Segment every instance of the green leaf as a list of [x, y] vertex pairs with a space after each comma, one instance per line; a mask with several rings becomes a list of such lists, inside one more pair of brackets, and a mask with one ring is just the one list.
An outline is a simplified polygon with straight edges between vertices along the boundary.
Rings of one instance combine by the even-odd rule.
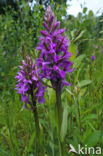
[[73, 62], [77, 55], [77, 46], [75, 44], [71, 43], [69, 47], [69, 52], [73, 55], [68, 59]]
[[93, 11], [91, 9], [89, 12], [89, 16], [93, 16]]
[[34, 156], [34, 154], [30, 154], [29, 156]]
[[82, 88], [80, 92], [81, 96], [85, 96], [84, 95], [86, 91], [86, 88]]
[[101, 34], [103, 33], [103, 31], [98, 32]]
[[54, 89], [48, 88], [48, 92], [49, 100], [50, 104], [54, 104], [56, 101], [55, 91], [53, 90]]
[[86, 124], [88, 124], [90, 128], [94, 131], [96, 131], [96, 130], [93, 124], [91, 123], [93, 122], [86, 121]]
[[85, 8], [87, 7], [83, 8], [83, 13], [85, 14], [87, 12], [87, 8]]
[[90, 121], [91, 120], [99, 118], [98, 117], [98, 115], [96, 114], [88, 114], [85, 118], [84, 116], [82, 121], [84, 122], [88, 120]]
[[28, 146], [26, 146], [24, 154], [25, 153], [26, 153], [30, 151], [31, 151], [32, 146], [35, 138], [35, 130], [32, 134], [28, 144]]
[[100, 22], [103, 22], [103, 19], [101, 19]]
[[85, 57], [87, 55], [83, 54], [79, 56], [74, 60], [73, 68], [78, 68], [80, 65], [82, 61]]
[[6, 155], [4, 156], [11, 154], [9, 153], [3, 149], [0, 148], [0, 154], [2, 155]]
[[66, 88], [66, 90], [70, 95], [74, 95], [73, 94], [70, 90]]
[[84, 31], [81, 31], [79, 35], [75, 38], [74, 42], [80, 39], [84, 34], [86, 30], [82, 30]]
[[53, 156], [54, 156], [54, 145], [50, 140], [49, 144], [51, 148]]
[[78, 86], [81, 87], [83, 87], [88, 85], [93, 81], [89, 80], [84, 80], [80, 82], [79, 82]]
[[63, 115], [62, 123], [61, 128], [60, 135], [61, 141], [62, 143], [66, 135], [67, 131], [67, 126], [68, 112], [68, 108], [67, 103], [64, 108]]
[[86, 145], [94, 147], [95, 146], [96, 146], [101, 137], [101, 131], [97, 131], [90, 133], [86, 138], [84, 142]]
[[75, 32], [73, 29], [70, 33], [71, 33], [72, 40], [73, 40], [75, 35], [74, 36]]

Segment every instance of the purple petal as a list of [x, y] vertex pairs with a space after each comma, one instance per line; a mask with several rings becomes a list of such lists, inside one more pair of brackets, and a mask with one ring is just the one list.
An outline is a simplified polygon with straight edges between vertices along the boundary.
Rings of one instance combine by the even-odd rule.
[[49, 35], [48, 32], [44, 31], [40, 31], [40, 33], [44, 36], [48, 36]]
[[26, 95], [22, 95], [21, 100], [23, 101], [21, 102], [26, 102], [27, 100], [27, 99]]
[[43, 24], [45, 28], [49, 31], [50, 29], [46, 23], [45, 21]]

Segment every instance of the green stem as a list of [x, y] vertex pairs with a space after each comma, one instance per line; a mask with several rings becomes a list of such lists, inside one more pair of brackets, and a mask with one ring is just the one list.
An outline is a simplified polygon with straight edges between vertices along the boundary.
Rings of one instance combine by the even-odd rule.
[[62, 109], [61, 96], [61, 88], [59, 84], [57, 84], [56, 91], [56, 104], [57, 108], [58, 120], [58, 127], [60, 131], [62, 120]]
[[40, 131], [39, 122], [37, 109], [36, 104], [36, 102], [32, 93], [32, 108], [35, 122], [36, 134], [36, 154], [37, 156], [40, 155], [41, 148], [39, 147], [41, 147], [40, 144]]
[[61, 96], [61, 86], [60, 81], [56, 86], [56, 102], [57, 112], [57, 116], [58, 128], [58, 132], [59, 144], [60, 152], [60, 156], [64, 156], [64, 144], [65, 143], [61, 142], [60, 135], [61, 130], [62, 118], [63, 111], [62, 107]]
[[39, 125], [38, 114], [36, 106], [33, 110], [34, 118], [35, 122], [36, 132], [37, 137], [41, 136], [40, 135], [40, 129]]
[[81, 119], [80, 106], [78, 99], [77, 101], [78, 111], [79, 122], [80, 132], [80, 136], [81, 134]]

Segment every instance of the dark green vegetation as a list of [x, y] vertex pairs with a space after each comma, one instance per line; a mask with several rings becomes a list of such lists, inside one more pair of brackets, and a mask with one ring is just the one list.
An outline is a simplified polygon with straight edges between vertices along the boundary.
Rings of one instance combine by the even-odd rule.
[[[61, 135], [61, 140], [65, 140], [64, 148], [67, 156], [70, 155], [76, 155], [74, 154], [69, 154], [70, 144], [71, 144], [77, 149], [79, 144], [84, 147], [87, 145], [91, 147], [101, 147], [103, 153], [103, 15], [96, 17], [92, 11], [87, 12], [87, 8], [84, 8], [82, 13], [78, 14], [77, 18], [66, 14], [66, 5], [62, 5], [57, 3], [56, 6], [52, 1], [51, 5], [57, 17], [57, 19], [61, 21], [61, 27], [65, 28], [67, 29], [66, 34], [70, 40], [70, 46], [69, 51], [74, 54], [71, 59], [74, 63], [75, 70], [71, 75], [67, 75], [67, 81], [73, 84], [71, 87], [66, 87], [63, 89], [62, 98], [63, 109], [64, 109], [62, 126]], [[32, 12], [30, 9], [27, 2], [23, 2], [22, 5], [17, 5], [17, 10], [12, 6], [7, 6], [5, 13], [0, 14], [0, 156], [35, 156], [35, 141], [36, 137], [35, 132], [35, 127], [33, 115], [31, 111], [26, 109], [22, 110], [23, 104], [20, 99], [21, 98], [14, 89], [16, 84], [16, 80], [14, 78], [18, 70], [17, 66], [21, 64], [21, 60], [28, 54], [35, 58], [38, 56], [36, 49], [39, 33], [43, 26], [42, 25], [43, 22], [44, 8], [38, 3], [34, 6], [34, 10]], [[46, 92], [45, 96], [46, 102], [42, 105], [37, 105], [39, 117], [41, 132], [40, 141], [42, 146], [41, 150], [42, 150], [45, 156], [59, 156], [59, 147], [58, 143], [56, 121], [55, 123], [56, 113], [54, 111], [56, 99], [55, 98], [55, 93], [52, 89], [48, 88], [48, 92]], [[94, 61], [90, 59], [93, 54], [96, 58]], [[77, 56], [77, 51], [79, 51], [79, 56]]]

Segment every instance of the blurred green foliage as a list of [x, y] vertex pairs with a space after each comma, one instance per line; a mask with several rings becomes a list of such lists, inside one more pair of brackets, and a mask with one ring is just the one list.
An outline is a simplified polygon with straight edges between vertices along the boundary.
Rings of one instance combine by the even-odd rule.
[[[68, 153], [71, 144], [77, 149], [78, 144], [91, 146], [95, 147], [100, 146], [103, 150], [103, 80], [103, 15], [96, 17], [92, 11], [88, 11], [88, 8], [83, 8], [83, 12], [79, 13], [77, 17], [71, 15], [67, 15], [66, 8], [67, 10], [67, 5], [58, 3], [52, 1], [51, 5], [54, 12], [57, 17], [57, 19], [61, 21], [61, 27], [67, 28], [66, 34], [70, 41], [70, 46], [68, 50], [73, 54], [71, 58], [74, 64], [73, 66], [75, 69], [73, 73], [67, 76], [67, 80], [73, 85], [63, 89], [62, 97], [63, 109], [63, 117], [61, 133], [61, 140], [65, 139], [65, 149], [67, 156], [71, 155], [71, 156], [75, 155], [72, 153]], [[17, 66], [21, 64], [21, 60], [24, 59], [27, 54], [31, 55], [35, 59], [38, 55], [36, 48], [37, 44], [39, 41], [40, 30], [44, 29], [43, 28], [43, 18], [45, 7], [36, 3], [32, 11], [25, 0], [21, 4], [16, 11], [12, 6], [9, 6], [9, 9], [5, 8], [5, 14], [0, 14], [0, 95], [1, 93], [0, 100], [0, 156], [35, 156], [35, 125], [33, 121], [33, 115], [31, 111], [22, 109], [22, 104], [19, 96], [14, 89], [16, 84], [15, 78], [14, 78], [18, 70]], [[59, 156], [58, 146], [57, 129], [55, 121], [56, 116], [55, 107], [56, 100], [55, 97], [55, 93], [52, 89], [48, 88], [48, 92], [46, 92], [45, 96], [46, 102], [42, 105], [37, 105], [39, 115], [41, 131], [42, 131], [41, 140], [45, 155], [46, 156]], [[96, 58], [93, 62], [91, 59], [92, 54], [96, 56]], [[76, 55], [78, 50], [78, 56]]]

